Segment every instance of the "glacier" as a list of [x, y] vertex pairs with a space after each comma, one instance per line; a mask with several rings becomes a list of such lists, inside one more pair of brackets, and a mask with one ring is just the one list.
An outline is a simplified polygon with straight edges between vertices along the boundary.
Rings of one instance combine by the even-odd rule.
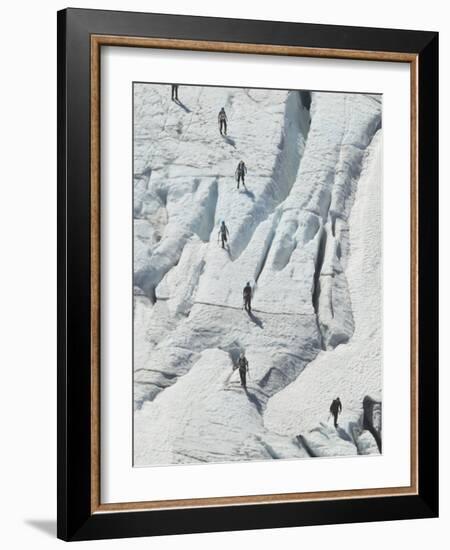
[[[134, 466], [375, 454], [381, 452], [382, 355], [381, 350], [381, 238], [382, 104], [380, 95], [188, 86], [179, 86], [179, 102], [171, 101], [169, 85], [134, 83]], [[242, 390], [235, 364], [243, 350], [250, 366], [247, 391]], [[328, 411], [331, 401], [339, 395], [344, 406], [336, 430]], [[243, 311], [242, 289], [248, 280], [253, 287], [252, 314]], [[235, 170], [240, 159], [247, 165], [246, 188], [236, 189]], [[222, 106], [228, 115], [228, 136], [219, 136], [217, 115]], [[231, 233], [225, 250], [218, 243], [218, 230], [223, 219]]]

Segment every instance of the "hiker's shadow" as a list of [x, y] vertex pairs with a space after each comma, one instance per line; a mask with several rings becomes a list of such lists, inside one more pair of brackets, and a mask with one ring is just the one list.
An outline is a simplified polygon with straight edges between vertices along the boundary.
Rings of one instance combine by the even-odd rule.
[[231, 261], [233, 260], [230, 247], [228, 244], [225, 244], [225, 246], [222, 246], [222, 250], [224, 250], [227, 254], [229, 258]]
[[338, 426], [336, 429], [337, 432], [340, 438], [346, 441], [352, 442], [353, 441], [350, 435], [342, 428]]
[[246, 188], [244, 188], [244, 194], [250, 198], [253, 202], [255, 200], [255, 196], [254, 193]]
[[247, 313], [249, 317], [258, 327], [262, 329], [264, 326], [262, 320], [258, 317], [251, 311], [247, 311]]
[[236, 143], [234, 139], [228, 136], [223, 135], [225, 136], [223, 136], [224, 141], [233, 147], [236, 147]]
[[174, 102], [183, 109], [186, 113], [190, 113], [191, 111], [190, 109], [179, 100], [177, 99], [175, 99]]
[[244, 390], [248, 400], [255, 406], [259, 414], [263, 413], [262, 412], [262, 405], [261, 403], [254, 394], [250, 393], [246, 387], [245, 386]]

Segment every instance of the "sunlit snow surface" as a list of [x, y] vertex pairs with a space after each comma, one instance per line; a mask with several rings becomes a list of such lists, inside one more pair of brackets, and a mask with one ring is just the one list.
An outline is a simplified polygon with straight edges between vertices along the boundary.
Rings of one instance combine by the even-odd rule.
[[[179, 103], [171, 101], [170, 85], [134, 84], [134, 465], [144, 465], [356, 455], [378, 453], [381, 435], [381, 147], [381, 97], [372, 95], [179, 86]], [[240, 352], [244, 350], [250, 367], [247, 391], [243, 391], [234, 365]], [[242, 289], [248, 280], [254, 288], [253, 313], [250, 317], [242, 308]], [[330, 402], [339, 395], [344, 408], [336, 430], [329, 416]], [[236, 189], [235, 170], [240, 159], [247, 164], [246, 189]], [[229, 248], [224, 251], [218, 243], [219, 224], [224, 219], [230, 232]], [[228, 137], [219, 135], [217, 116], [223, 106], [228, 116]], [[363, 418], [363, 400], [367, 396], [376, 401], [370, 412], [370, 430]]]

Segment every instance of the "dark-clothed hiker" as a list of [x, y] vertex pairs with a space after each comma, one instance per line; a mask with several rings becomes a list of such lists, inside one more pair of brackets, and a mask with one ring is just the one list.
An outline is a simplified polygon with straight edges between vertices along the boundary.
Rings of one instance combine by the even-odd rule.
[[219, 129], [221, 135], [227, 135], [227, 117], [224, 108], [222, 107], [218, 115]]
[[220, 237], [221, 239], [222, 248], [225, 248], [225, 243], [227, 242], [229, 234], [228, 228], [226, 226], [224, 221], [222, 221], [219, 231], [218, 238]]
[[178, 101], [178, 89], [179, 85], [177, 84], [172, 84], [171, 87], [172, 97], [172, 101]]
[[249, 371], [248, 362], [248, 361], [245, 356], [244, 352], [242, 352], [239, 357], [238, 364], [239, 371], [241, 383], [241, 384], [245, 390], [246, 388], [246, 376]]
[[247, 173], [247, 168], [243, 160], [241, 160], [238, 164], [235, 174], [235, 176], [237, 183], [237, 189], [239, 189], [239, 185], [241, 180], [244, 187], [246, 187], [245, 184], [245, 176]]
[[243, 290], [243, 295], [244, 307], [247, 312], [251, 312], [252, 289], [249, 282], [247, 282], [247, 283]]
[[338, 416], [342, 411], [342, 404], [339, 397], [337, 397], [337, 398], [333, 400], [330, 407], [330, 411], [334, 418], [334, 425], [336, 429], [338, 425], [337, 421], [338, 417]]

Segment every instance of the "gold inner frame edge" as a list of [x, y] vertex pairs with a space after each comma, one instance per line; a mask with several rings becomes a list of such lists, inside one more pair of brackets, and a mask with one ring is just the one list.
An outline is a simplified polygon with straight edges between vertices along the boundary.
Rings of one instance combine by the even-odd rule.
[[[108, 35], [91, 35], [90, 76], [90, 191], [91, 203], [90, 207], [91, 297], [91, 501], [91, 513], [210, 507], [324, 500], [354, 499], [412, 495], [418, 495], [418, 248], [418, 55], [409, 53], [272, 45], [154, 38]], [[410, 64], [410, 91], [411, 107], [410, 124], [411, 134], [410, 139], [411, 161], [410, 212], [411, 234], [410, 248], [411, 256], [410, 276], [411, 290], [411, 427], [410, 486], [381, 488], [239, 496], [115, 503], [101, 503], [100, 444], [100, 221], [100, 198], [101, 186], [100, 163], [100, 51], [102, 46], [157, 48], [181, 50], [325, 58], [401, 62]]]

